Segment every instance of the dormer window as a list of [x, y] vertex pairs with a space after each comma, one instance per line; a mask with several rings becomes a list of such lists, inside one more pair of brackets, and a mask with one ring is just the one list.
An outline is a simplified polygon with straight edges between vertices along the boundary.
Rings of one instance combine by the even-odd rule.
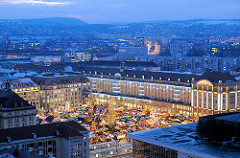
[[60, 136], [60, 134], [59, 130], [55, 130], [55, 134], [56, 136]]
[[35, 140], [37, 137], [36, 133], [32, 133], [32, 136]]
[[6, 137], [7, 142], [10, 143], [11, 141], [11, 137]]

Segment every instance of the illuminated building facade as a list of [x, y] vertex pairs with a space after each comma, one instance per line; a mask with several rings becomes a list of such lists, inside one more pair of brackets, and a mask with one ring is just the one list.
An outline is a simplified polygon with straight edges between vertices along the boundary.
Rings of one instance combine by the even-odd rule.
[[226, 73], [222, 74], [214, 73], [204, 73], [206, 74], [202, 75], [200, 80], [192, 84], [192, 101], [193, 111], [195, 115], [203, 114], [212, 115], [210, 114], [215, 114], [221, 112], [226, 112], [240, 110], [240, 82], [236, 81], [236, 79], [232, 76], [231, 75]]
[[160, 48], [161, 48], [159, 44], [157, 43], [159, 42], [156, 42], [148, 41], [146, 45], [148, 48], [148, 55], [159, 55], [160, 53]]
[[64, 55], [64, 61], [67, 62], [78, 62], [82, 61], [80, 62], [87, 61], [91, 61], [91, 53], [87, 51], [81, 51], [73, 50], [71, 51], [67, 51]]
[[225, 72], [229, 72], [234, 71], [240, 67], [240, 61], [239, 57], [183, 57], [164, 57], [160, 56], [162, 57], [157, 57], [153, 58], [153, 61], [159, 64], [161, 68], [161, 70], [173, 71], [184, 72], [199, 73], [203, 73], [207, 71]]
[[48, 124], [25, 127], [16, 128], [0, 130], [1, 134], [0, 143], [0, 149], [9, 147], [22, 149], [39, 155], [45, 157], [54, 158], [52, 157], [63, 158], [89, 158], [89, 131], [73, 120], [69, 122], [65, 122]]
[[0, 129], [6, 129], [10, 128], [23, 127], [27, 126], [36, 125], [36, 108], [32, 105], [29, 104], [28, 101], [26, 101], [20, 97], [15, 93], [12, 91], [8, 89], [4, 90], [0, 90], [0, 105], [1, 103], [0, 112]]
[[[87, 67], [82, 70], [92, 83], [92, 94], [96, 99], [98, 103], [110, 103], [110, 98], [115, 98], [117, 104], [119, 104], [131, 107], [142, 108], [148, 108], [150, 107], [159, 108], [165, 111], [175, 112], [191, 116], [196, 115], [194, 116], [210, 115], [208, 114], [237, 110], [240, 97], [240, 95], [237, 95], [236, 84], [240, 87], [240, 83], [236, 81], [234, 77], [227, 73], [223, 74], [217, 73], [205, 73], [202, 75], [195, 75], [171, 73], [155, 72], [131, 70], [107, 68]], [[207, 91], [202, 93], [202, 86]], [[212, 83], [212, 88], [210, 85]]]
[[27, 100], [29, 104], [33, 105], [37, 108], [35, 109], [39, 109], [39, 86], [35, 83], [29, 78], [22, 78], [18, 79], [13, 79], [8, 81], [6, 80], [2, 80], [0, 81], [1, 89], [5, 89], [6, 87], [6, 82], [9, 82], [10, 89], [17, 94], [22, 98], [25, 100]]
[[115, 98], [117, 104], [120, 104], [131, 107], [145, 108], [152, 107], [156, 107], [160, 108], [165, 111], [170, 110], [182, 111], [184, 114], [191, 115], [192, 108], [191, 105], [191, 83], [193, 78], [198, 76], [190, 75], [167, 73], [153, 72], [145, 71], [127, 70], [120, 69], [101, 68], [94, 68], [85, 68], [83, 72], [87, 75], [92, 84], [92, 92], [93, 97], [96, 97], [98, 102], [106, 103], [110, 103], [110, 98]]
[[33, 81], [38, 84], [40, 88], [40, 110], [43, 111], [58, 111], [65, 110], [76, 109], [87, 102], [87, 100], [90, 90], [90, 83], [82, 74], [78, 73], [43, 73], [45, 74], [40, 74], [32, 77]]

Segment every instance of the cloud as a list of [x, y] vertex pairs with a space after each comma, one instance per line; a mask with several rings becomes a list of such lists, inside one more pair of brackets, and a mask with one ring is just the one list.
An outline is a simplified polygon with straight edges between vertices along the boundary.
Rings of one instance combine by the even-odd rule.
[[47, 5], [51, 6], [58, 5], [68, 5], [73, 3], [74, 2], [61, 1], [63, 2], [58, 1], [54, 1], [38, 0], [3, 0], [1, 1], [0, 2], [2, 4], [32, 4]]

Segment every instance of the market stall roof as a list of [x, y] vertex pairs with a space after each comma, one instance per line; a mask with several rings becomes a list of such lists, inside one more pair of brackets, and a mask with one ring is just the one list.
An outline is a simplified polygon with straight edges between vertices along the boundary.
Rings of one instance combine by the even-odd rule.
[[77, 117], [82, 118], [88, 118], [88, 115], [80, 115]]
[[97, 137], [93, 134], [89, 134], [89, 140], [90, 138], [94, 138]]

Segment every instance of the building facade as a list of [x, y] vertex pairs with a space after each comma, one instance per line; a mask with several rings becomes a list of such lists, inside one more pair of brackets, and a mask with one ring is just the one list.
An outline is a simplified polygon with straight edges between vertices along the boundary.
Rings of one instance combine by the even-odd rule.
[[3, 80], [0, 81], [1, 89], [5, 89], [6, 88], [6, 84], [8, 81], [10, 87], [9, 88], [14, 92], [19, 95], [19, 96], [25, 100], [27, 100], [29, 104], [33, 105], [37, 108], [35, 109], [39, 109], [39, 86], [35, 83], [29, 78], [18, 78], [20, 79]]
[[89, 158], [89, 131], [87, 130], [76, 122], [71, 121], [67, 122], [49, 124], [41, 125], [31, 126], [27, 128], [25, 127], [9, 129], [4, 130], [0, 130], [1, 134], [0, 144], [0, 148], [10, 147], [22, 149], [40, 155], [49, 157], [66, 158]]
[[89, 96], [91, 91], [90, 88], [90, 83], [82, 74], [78, 73], [43, 73], [45, 74], [41, 74], [31, 77], [39, 86], [40, 88], [40, 94], [39, 92], [40, 98], [40, 111], [59, 111], [66, 110], [75, 109], [79, 108], [82, 104], [86, 104], [87, 102], [88, 94]]
[[[193, 123], [163, 128], [159, 128], [148, 130], [129, 133], [127, 135], [128, 138], [132, 139], [133, 143], [133, 157], [140, 158], [202, 158], [208, 158], [231, 157], [236, 157], [240, 154], [238, 142], [239, 142], [239, 135], [238, 131], [239, 121], [237, 118], [239, 118], [240, 114], [239, 112], [231, 112], [229, 113], [219, 114], [202, 117], [200, 117], [198, 123]], [[225, 150], [219, 150], [220, 145]]]
[[[117, 104], [119, 104], [131, 107], [142, 108], [147, 108], [151, 107], [158, 108], [164, 111], [174, 112], [186, 115], [199, 117], [199, 116], [238, 110], [240, 105], [239, 101], [240, 97], [237, 93], [236, 86], [240, 84], [234, 77], [229, 74], [213, 73], [206, 73], [202, 75], [179, 74], [175, 73], [154, 72], [133, 70], [117, 69], [106, 68], [86, 67], [83, 71], [92, 83], [92, 95], [95, 99], [97, 103], [110, 103], [110, 98], [115, 98]], [[202, 86], [205, 91], [210, 91], [202, 93]], [[206, 83], [205, 80], [211, 81]], [[211, 86], [208, 84], [212, 82]]]
[[0, 112], [0, 129], [5, 129], [12, 128], [29, 126], [36, 125], [36, 110], [35, 106], [29, 104], [28, 101], [26, 101], [24, 100], [15, 93], [10, 90], [1, 90], [0, 93], [0, 105], [1, 103]]
[[120, 46], [119, 51], [116, 56], [116, 59], [119, 61], [125, 61], [129, 60], [132, 61], [130, 60], [137, 61], [145, 61], [146, 58], [148, 53], [148, 48], [146, 47], [121, 47]]
[[229, 149], [227, 153], [225, 150], [221, 150], [217, 149], [215, 144], [203, 139], [201, 139], [196, 130], [197, 123], [191, 123], [193, 124], [188, 124], [170, 127], [153, 129], [144, 131], [130, 133], [126, 136], [131, 139], [132, 139], [133, 143], [133, 157], [140, 158], [160, 158], [158, 157], [165, 158], [208, 158], [229, 157], [234, 157], [239, 154], [239, 149]]
[[90, 52], [88, 51], [83, 51], [74, 50], [70, 51], [67, 51], [64, 55], [64, 62], [84, 62], [91, 61], [92, 56]]
[[236, 111], [240, 110], [240, 82], [238, 81], [233, 77], [229, 74], [223, 74], [205, 73], [205, 75], [202, 75], [201, 79], [193, 83], [192, 84], [192, 91], [191, 89], [192, 99], [191, 104], [194, 108], [193, 109], [193, 113], [196, 115], [201, 114], [199, 115], [205, 114], [209, 115], [216, 114], [220, 112], [223, 113], [229, 112]]
[[237, 70], [240, 66], [240, 59], [237, 57], [156, 57], [152, 59], [152, 60], [159, 64], [162, 70], [176, 71], [183, 72], [189, 72], [199, 74], [206, 72], [214, 71], [216, 72], [220, 72], [224, 73], [225, 72], [229, 72]]

